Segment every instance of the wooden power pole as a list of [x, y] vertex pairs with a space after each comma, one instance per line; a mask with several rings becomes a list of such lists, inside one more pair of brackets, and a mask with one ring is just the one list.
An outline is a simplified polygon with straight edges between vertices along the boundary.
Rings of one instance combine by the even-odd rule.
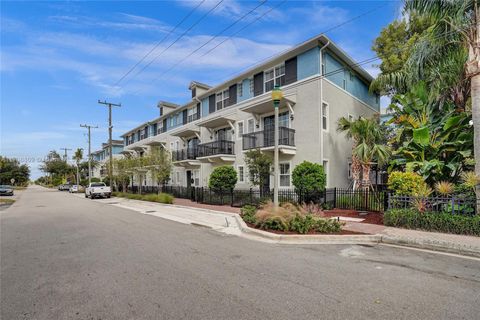
[[101, 102], [103, 101], [98, 100], [98, 103], [107, 106], [109, 110], [109, 179], [110, 187], [113, 187], [113, 160], [112, 139], [112, 131], [113, 127], [112, 122], [112, 106], [115, 107], [121, 107], [121, 106], [120, 102], [119, 104], [110, 103], [106, 101]]
[[88, 177], [89, 185], [91, 182], [91, 129], [94, 128], [98, 128], [98, 126], [93, 126], [85, 124], [84, 125], [80, 125], [80, 127], [83, 127], [88, 129]]

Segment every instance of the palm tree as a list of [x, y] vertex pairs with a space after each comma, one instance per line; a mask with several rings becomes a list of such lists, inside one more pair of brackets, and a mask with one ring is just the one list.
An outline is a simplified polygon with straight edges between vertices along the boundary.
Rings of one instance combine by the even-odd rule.
[[[351, 121], [343, 117], [339, 120], [337, 130], [342, 132], [346, 132], [348, 137], [353, 140], [352, 155], [352, 174], [354, 181], [353, 189], [357, 189], [357, 186], [365, 189], [371, 187], [370, 178], [371, 165], [376, 162], [379, 166], [386, 163], [390, 154], [389, 148], [384, 144], [385, 136], [376, 118], [369, 119], [362, 117]], [[362, 177], [360, 181], [360, 172]]]
[[83, 158], [83, 149], [78, 147], [74, 154], [73, 159], [75, 160], [76, 164], [76, 171], [77, 169], [76, 178], [76, 183], [78, 186], [80, 181], [79, 174], [79, 167], [80, 163]]
[[[475, 173], [480, 176], [480, 16], [480, 12], [478, 0], [459, 0], [455, 1], [445, 0], [406, 0], [405, 9], [411, 12], [416, 12], [421, 15], [431, 18], [433, 22], [431, 33], [435, 36], [443, 40], [446, 45], [436, 54], [433, 51], [439, 48], [426, 47], [422, 50], [418, 50], [418, 56], [422, 56], [427, 62], [439, 54], [443, 54], [446, 49], [456, 45], [468, 51], [468, 57], [464, 67], [465, 79], [470, 80], [472, 113], [474, 132]], [[477, 187], [477, 198], [480, 198], [480, 191]], [[418, 61], [420, 71], [423, 61]]]

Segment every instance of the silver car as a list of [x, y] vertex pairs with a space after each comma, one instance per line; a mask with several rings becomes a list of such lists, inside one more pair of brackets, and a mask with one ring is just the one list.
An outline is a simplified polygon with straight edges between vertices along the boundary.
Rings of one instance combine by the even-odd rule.
[[14, 188], [12, 186], [8, 185], [0, 185], [0, 195], [13, 196], [14, 194]]

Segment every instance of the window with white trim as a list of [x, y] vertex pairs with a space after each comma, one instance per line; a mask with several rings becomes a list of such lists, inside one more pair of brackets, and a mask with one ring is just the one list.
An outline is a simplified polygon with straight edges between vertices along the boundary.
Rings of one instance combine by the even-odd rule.
[[254, 92], [254, 82], [253, 78], [249, 78], [249, 90], [250, 96], [253, 96]]
[[181, 173], [177, 171], [176, 174], [176, 180], [178, 184], [181, 184], [180, 174]]
[[290, 164], [289, 162], [285, 162], [283, 163], [279, 163], [279, 177], [280, 187], [290, 187]]
[[248, 119], [247, 124], [247, 132], [250, 133], [254, 132], [255, 128], [255, 124], [254, 119]]
[[322, 104], [322, 129], [326, 131], [328, 130], [328, 104], [324, 102]]
[[243, 134], [244, 134], [244, 122], [242, 121], [238, 121], [237, 124], [237, 138], [240, 139], [241, 139]]
[[348, 175], [349, 180], [351, 177], [352, 179], [352, 162], [350, 161], [349, 160], [347, 169]]
[[285, 84], [285, 67], [284, 63], [281, 64], [264, 72], [265, 92], [267, 92], [273, 90], [274, 86], [277, 85], [281, 86]]
[[198, 119], [197, 109], [196, 105], [195, 107], [189, 108], [187, 111], [187, 123], [189, 123]]
[[243, 183], [245, 181], [244, 166], [242, 165], [240, 165], [236, 168], [238, 168], [238, 181]]
[[229, 94], [229, 90], [227, 89], [225, 90], [217, 93], [216, 96], [216, 109], [217, 111], [222, 109], [228, 106]]
[[194, 181], [194, 186], [199, 186], [199, 170], [193, 170], [192, 173], [192, 177]]
[[243, 95], [243, 85], [241, 82], [237, 84], [237, 95], [238, 97], [242, 97]]

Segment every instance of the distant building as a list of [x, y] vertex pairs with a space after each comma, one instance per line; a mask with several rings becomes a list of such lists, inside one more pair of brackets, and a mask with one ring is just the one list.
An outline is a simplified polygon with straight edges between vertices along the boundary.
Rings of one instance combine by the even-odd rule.
[[[108, 176], [108, 170], [107, 166], [109, 159], [109, 146], [108, 142], [106, 143], [102, 143], [102, 149], [94, 152], [92, 152], [92, 159], [99, 163], [92, 169], [92, 176], [101, 179]], [[123, 144], [123, 140], [112, 140], [112, 152], [113, 158], [123, 157], [122, 152], [124, 147]]]

